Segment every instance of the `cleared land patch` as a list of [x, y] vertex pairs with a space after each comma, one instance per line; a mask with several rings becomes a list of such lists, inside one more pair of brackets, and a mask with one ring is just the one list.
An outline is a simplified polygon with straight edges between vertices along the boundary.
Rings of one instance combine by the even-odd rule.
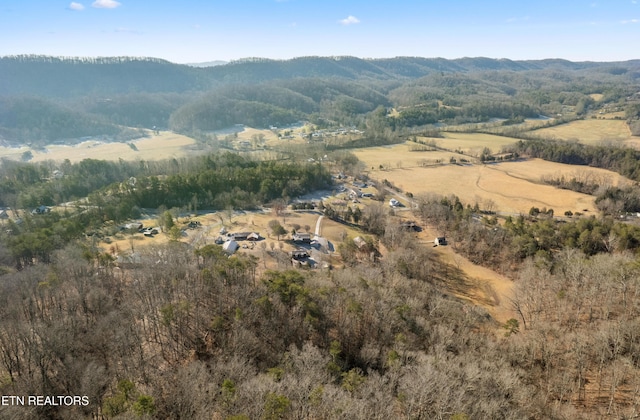
[[514, 281], [488, 268], [475, 264], [463, 256], [456, 253], [452, 244], [441, 246], [433, 247], [432, 243], [432, 239], [443, 234], [431, 226], [424, 226], [423, 231], [417, 234], [424, 246], [431, 247], [444, 263], [460, 270], [465, 276], [465, 286], [458, 290], [450, 290], [453, 294], [472, 303], [486, 308], [494, 319], [502, 323], [516, 316], [511, 303], [513, 298]]
[[51, 145], [42, 150], [34, 150], [27, 147], [15, 148], [0, 147], [0, 157], [19, 160], [24, 151], [32, 150], [34, 162], [48, 160], [61, 161], [68, 159], [72, 162], [78, 162], [86, 158], [106, 160], [159, 160], [183, 156], [189, 153], [187, 147], [195, 144], [195, 140], [189, 137], [171, 132], [161, 132], [160, 135], [152, 135], [151, 137], [134, 140], [125, 143], [113, 142], [108, 143], [95, 140], [90, 140], [74, 145]]
[[563, 140], [578, 140], [582, 143], [587, 144], [598, 144], [604, 141], [611, 141], [623, 143], [633, 139], [628, 126], [625, 121], [621, 120], [599, 119], [588, 119], [584, 120], [578, 120], [565, 124], [533, 131], [532, 134], [544, 137], [555, 138]]
[[456, 194], [464, 203], [474, 204], [476, 201], [482, 207], [491, 201], [494, 210], [510, 213], [527, 213], [531, 207], [545, 208], [553, 208], [557, 215], [569, 210], [573, 212], [596, 211], [593, 196], [556, 188], [539, 182], [542, 176], [555, 176], [560, 175], [573, 176], [578, 171], [586, 171], [596, 177], [608, 179], [613, 185], [625, 182], [624, 178], [612, 172], [599, 169], [560, 164], [533, 159], [528, 161], [508, 162], [486, 165], [444, 165], [436, 167], [398, 169], [387, 171], [375, 171], [370, 174], [373, 178], [386, 179], [404, 190], [414, 194], [433, 193], [444, 195]]
[[444, 138], [438, 139], [434, 139], [437, 146], [452, 150], [461, 150], [466, 153], [479, 156], [485, 147], [489, 149], [493, 153], [497, 153], [501, 151], [504, 146], [510, 145], [516, 143], [518, 139], [502, 136], [498, 136], [490, 134], [478, 133], [466, 133], [442, 132]]
[[414, 167], [437, 164], [435, 161], [448, 162], [451, 157], [458, 159], [465, 156], [456, 153], [444, 151], [411, 151], [412, 146], [421, 146], [411, 142], [394, 145], [366, 148], [352, 149], [353, 153], [370, 168], [377, 171], [381, 166], [386, 169]]

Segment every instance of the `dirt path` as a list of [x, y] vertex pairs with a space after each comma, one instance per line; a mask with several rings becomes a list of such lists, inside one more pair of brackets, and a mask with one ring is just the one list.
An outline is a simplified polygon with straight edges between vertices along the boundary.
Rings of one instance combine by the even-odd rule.
[[324, 216], [322, 215], [320, 215], [316, 223], [315, 232], [315, 236], [320, 236], [320, 231], [321, 233], [320, 227], [321, 229], [321, 223]]

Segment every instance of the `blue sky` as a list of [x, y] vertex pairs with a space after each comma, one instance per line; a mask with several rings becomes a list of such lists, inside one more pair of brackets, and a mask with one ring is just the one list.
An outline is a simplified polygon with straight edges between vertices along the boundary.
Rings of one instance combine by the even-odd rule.
[[0, 0], [0, 55], [35, 54], [62, 56], [145, 56], [161, 58], [180, 63], [260, 57], [283, 59], [313, 55], [325, 56], [348, 55], [366, 58], [410, 56], [455, 58], [480, 56], [496, 58], [523, 59], [561, 58], [575, 61], [614, 61], [640, 58], [640, 0], [541, 0], [537, 1], [473, 0], [210, 0], [157, 1], [151, 0]]

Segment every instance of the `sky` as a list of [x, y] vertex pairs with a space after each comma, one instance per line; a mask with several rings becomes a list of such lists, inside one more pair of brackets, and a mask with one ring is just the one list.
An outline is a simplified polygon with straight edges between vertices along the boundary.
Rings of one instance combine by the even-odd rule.
[[176, 63], [195, 63], [219, 60], [228, 61], [251, 57], [283, 59], [305, 56], [354, 56], [364, 58], [384, 58], [407, 56], [455, 58], [470, 57], [506, 58], [516, 60], [559, 58], [575, 61], [619, 61], [640, 58], [640, 0], [540, 0], [536, 1], [504, 0], [148, 0], [0, 0], [0, 56], [30, 54], [75, 57], [133, 56], [162, 58]]

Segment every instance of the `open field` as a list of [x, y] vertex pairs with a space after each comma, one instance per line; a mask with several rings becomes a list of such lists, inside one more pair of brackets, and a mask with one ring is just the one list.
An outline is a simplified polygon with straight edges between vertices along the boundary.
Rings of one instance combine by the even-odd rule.
[[565, 124], [533, 131], [532, 134], [539, 136], [559, 139], [564, 140], [578, 140], [582, 143], [587, 144], [597, 144], [606, 141], [612, 141], [618, 143], [625, 143], [633, 138], [626, 122], [622, 120], [602, 119], [586, 119], [574, 121]]
[[404, 190], [414, 194], [433, 193], [444, 195], [455, 194], [465, 203], [472, 204], [476, 202], [482, 207], [491, 202], [494, 210], [510, 213], [527, 213], [531, 207], [553, 208], [557, 215], [569, 210], [573, 212], [596, 211], [593, 196], [556, 188], [540, 183], [541, 176], [558, 176], [563, 174], [567, 176], [589, 176], [614, 185], [626, 182], [625, 178], [612, 172], [600, 169], [560, 164], [533, 159], [528, 161], [508, 162], [486, 165], [444, 165], [437, 167], [396, 169], [388, 171], [374, 171], [370, 174], [373, 178], [386, 179]]
[[[68, 159], [72, 162], [77, 162], [87, 158], [107, 160], [160, 160], [180, 157], [193, 153], [192, 147], [196, 144], [195, 139], [168, 131], [164, 131], [157, 135], [152, 135], [148, 138], [142, 138], [125, 142], [105, 142], [97, 140], [89, 140], [73, 145], [49, 145], [43, 150], [31, 148], [27, 146], [17, 147], [8, 147], [0, 146], [0, 158], [7, 158], [13, 160], [20, 160], [24, 152], [31, 151], [33, 155], [32, 161], [36, 162], [49, 160], [60, 161]], [[252, 138], [263, 134], [265, 145], [269, 147], [285, 144], [303, 144], [307, 141], [297, 134], [306, 128], [300, 127], [292, 129], [295, 134], [292, 139], [282, 140], [272, 130], [244, 127], [237, 131], [222, 130], [216, 133], [219, 139], [223, 139], [226, 135], [235, 133], [238, 137], [233, 141], [237, 144], [244, 141], [252, 142]], [[136, 150], [128, 144], [134, 145]], [[254, 148], [252, 144], [249, 149]]]
[[[74, 145], [51, 145], [42, 150], [34, 150], [27, 147], [15, 148], [0, 147], [0, 157], [19, 160], [23, 152], [31, 150], [33, 154], [33, 162], [49, 160], [60, 161], [68, 159], [72, 162], [77, 162], [87, 158], [107, 160], [160, 160], [184, 156], [190, 152], [186, 148], [196, 143], [194, 139], [167, 131], [147, 138], [143, 138], [123, 143], [116, 142], [108, 143], [92, 140], [87, 141]], [[136, 151], [128, 143], [135, 145]]]
[[462, 150], [465, 154], [469, 154], [479, 156], [485, 147], [489, 149], [493, 153], [497, 153], [501, 151], [504, 146], [510, 145], [516, 143], [518, 139], [507, 137], [481, 133], [466, 133], [442, 132], [443, 138], [434, 139], [437, 146], [452, 150]]
[[437, 160], [448, 162], [451, 157], [458, 159], [463, 156], [453, 152], [435, 151], [411, 151], [410, 147], [416, 143], [411, 142], [407, 142], [401, 144], [386, 146], [353, 149], [351, 150], [361, 161], [365, 163], [365, 167], [377, 169], [381, 166], [385, 168], [402, 168], [423, 166], [423, 163], [430, 164], [435, 164]]

